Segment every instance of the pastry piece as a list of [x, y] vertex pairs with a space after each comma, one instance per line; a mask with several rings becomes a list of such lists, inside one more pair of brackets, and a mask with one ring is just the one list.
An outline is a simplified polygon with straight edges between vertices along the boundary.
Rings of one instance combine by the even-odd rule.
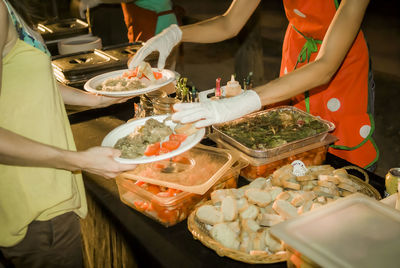
[[259, 214], [257, 219], [258, 223], [262, 226], [267, 226], [269, 227], [283, 221], [283, 219], [280, 215], [276, 214], [264, 213], [260, 213], [262, 214]]
[[221, 204], [221, 210], [223, 215], [223, 219], [226, 221], [232, 221], [236, 219], [238, 212], [236, 201], [232, 196], [228, 196], [224, 198], [223, 197]]
[[207, 224], [214, 225], [223, 221], [223, 215], [221, 211], [216, 209], [214, 206], [210, 205], [203, 205], [198, 208], [196, 212], [196, 217], [202, 222]]
[[274, 204], [273, 205], [273, 209], [284, 219], [289, 219], [298, 215], [297, 213], [297, 209], [291, 204], [287, 201], [283, 200], [275, 200]]
[[247, 190], [246, 189], [245, 195], [249, 203], [255, 204], [260, 207], [266, 207], [272, 200], [270, 193], [266, 191], [255, 188], [251, 188]]
[[241, 212], [240, 213], [240, 218], [243, 219], [256, 219], [258, 215], [259, 211], [259, 208], [257, 206], [253, 205], [249, 205], [246, 209]]
[[215, 225], [214, 225], [210, 232], [213, 239], [214, 239], [220, 243], [224, 246], [228, 248], [235, 249], [235, 250], [239, 249], [240, 243], [237, 234], [225, 223], [219, 223]]

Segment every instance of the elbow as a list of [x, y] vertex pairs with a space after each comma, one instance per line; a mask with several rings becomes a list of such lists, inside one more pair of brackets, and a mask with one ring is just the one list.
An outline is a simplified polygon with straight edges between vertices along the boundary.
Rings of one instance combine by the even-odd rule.
[[318, 67], [316, 68], [320, 71], [317, 72], [317, 81], [318, 79], [320, 85], [322, 85], [326, 84], [330, 82], [337, 71], [339, 67], [332, 63], [326, 62], [323, 61], [325, 60], [316, 60], [315, 63]]
[[241, 30], [243, 28], [232, 20], [234, 19], [230, 17], [232, 16], [227, 16], [223, 15], [223, 22], [224, 28], [223, 26], [225, 33], [224, 31], [225, 40], [228, 39], [230, 39], [237, 36]]

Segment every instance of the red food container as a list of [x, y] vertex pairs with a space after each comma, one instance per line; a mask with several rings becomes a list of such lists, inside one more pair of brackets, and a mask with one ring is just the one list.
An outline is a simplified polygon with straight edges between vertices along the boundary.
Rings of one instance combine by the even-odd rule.
[[220, 139], [218, 136], [212, 134], [208, 136], [217, 143], [218, 147], [233, 150], [240, 154], [240, 157], [248, 162], [248, 165], [241, 170], [240, 175], [246, 179], [251, 181], [259, 177], [266, 177], [271, 174], [276, 170], [285, 165], [291, 163], [295, 160], [301, 160], [306, 166], [322, 164], [325, 160], [329, 145], [337, 140], [337, 138], [329, 133], [323, 140], [311, 143], [290, 151], [285, 152], [272, 157], [258, 158], [250, 156], [232, 146], [228, 143]]
[[[197, 194], [147, 182], [133, 179], [135, 175], [143, 179], [143, 173], [145, 168], [136, 171], [136, 174], [131, 171], [120, 175], [116, 179], [121, 201], [127, 205], [155, 220], [167, 227], [172, 226], [186, 219], [189, 214], [197, 204], [209, 198], [211, 192], [217, 189], [228, 188], [236, 188], [240, 170], [248, 164], [236, 156], [232, 158], [232, 154], [227, 150], [204, 146], [196, 146], [190, 150], [188, 154], [192, 156], [191, 160], [195, 162], [193, 167], [189, 171], [179, 172], [175, 176], [184, 176], [187, 172], [196, 173], [196, 164], [203, 164], [205, 155], [211, 156], [217, 163], [212, 163], [217, 170], [216, 174], [220, 174], [218, 178], [212, 175], [202, 172], [197, 172], [201, 175], [208, 177], [202, 184], [203, 185], [210, 180], [215, 181], [203, 194]], [[148, 168], [151, 167], [157, 169], [158, 164], [164, 165], [165, 161], [162, 163], [156, 163], [148, 164]], [[203, 163], [197, 163], [200, 158]], [[179, 175], [179, 173], [184, 173], [184, 175]], [[186, 188], [191, 190], [191, 187]]]

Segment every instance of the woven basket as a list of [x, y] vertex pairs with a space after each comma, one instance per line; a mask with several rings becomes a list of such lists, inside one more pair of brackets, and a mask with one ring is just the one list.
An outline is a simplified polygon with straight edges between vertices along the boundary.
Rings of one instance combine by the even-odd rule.
[[350, 179], [356, 183], [361, 186], [361, 188], [358, 192], [362, 193], [368, 196], [376, 199], [379, 200], [381, 199], [381, 195], [379, 193], [374, 187], [369, 184], [369, 177], [367, 173], [362, 169], [358, 167], [354, 166], [347, 166], [342, 168], [347, 170], [347, 171], [351, 170], [355, 170], [359, 172], [363, 175], [363, 180], [356, 176], [351, 174], [348, 174]]
[[[286, 261], [287, 254], [282, 252], [275, 254], [257, 254], [253, 255], [242, 251], [232, 249], [225, 247], [211, 237], [210, 232], [206, 229], [205, 224], [196, 219], [196, 212], [199, 206], [197, 207], [189, 216], [187, 220], [188, 228], [194, 238], [199, 240], [202, 244], [215, 251], [221, 257], [225, 256], [235, 260], [251, 264], [264, 264], [281, 262]], [[369, 178], [367, 173], [360, 168], [353, 166], [348, 166], [343, 169], [350, 170], [355, 170], [359, 172], [363, 175], [363, 180], [349, 173], [349, 178], [362, 187], [359, 192], [376, 199], [380, 201], [381, 197], [377, 190], [369, 184]], [[201, 205], [212, 204], [212, 201], [207, 201]]]
[[[202, 244], [214, 250], [219, 256], [223, 257], [225, 256], [235, 260], [251, 264], [264, 264], [281, 262], [286, 261], [286, 253], [270, 254], [267, 253], [263, 254], [258, 254], [252, 255], [248, 253], [241, 251], [232, 249], [225, 247], [218, 242], [213, 239], [203, 223], [197, 220], [196, 215], [197, 207], [189, 216], [187, 220], [188, 228], [194, 237], [194, 238], [199, 240]], [[209, 201], [202, 205], [211, 204], [213, 202]]]

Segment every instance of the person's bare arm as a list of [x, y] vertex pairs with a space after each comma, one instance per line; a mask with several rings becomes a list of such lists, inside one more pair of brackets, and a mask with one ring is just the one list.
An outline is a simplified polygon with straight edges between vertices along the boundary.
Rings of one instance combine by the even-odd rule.
[[61, 83], [57, 82], [58, 87], [61, 93], [64, 103], [70, 105], [85, 106], [95, 108], [105, 107], [113, 104], [125, 102], [132, 97], [122, 97], [124, 98], [116, 97], [107, 97], [102, 95], [98, 95], [83, 91], [79, 89], [68, 86]]
[[85, 151], [78, 152], [65, 150], [34, 141], [0, 127], [0, 163], [7, 165], [27, 166], [34, 167], [45, 167], [68, 170], [72, 172], [82, 170], [108, 178], [113, 178], [124, 171], [134, 169], [135, 165], [120, 164], [113, 159], [119, 155], [120, 151], [112, 148], [100, 147], [93, 147]]
[[182, 33], [182, 42], [207, 43], [213, 43], [222, 41], [236, 36], [243, 27], [255, 10], [259, 4], [261, 0], [234, 0], [227, 11], [223, 14], [210, 19], [193, 24], [184, 26], [181, 27]]
[[282, 101], [313, 88], [328, 83], [339, 68], [347, 53], [354, 41], [358, 33], [367, 7], [369, 2], [368, 0], [343, 0], [327, 32], [315, 61], [311, 62], [296, 70], [284, 76], [274, 80], [264, 85], [255, 88], [261, 99], [263, 105], [271, 104]]

